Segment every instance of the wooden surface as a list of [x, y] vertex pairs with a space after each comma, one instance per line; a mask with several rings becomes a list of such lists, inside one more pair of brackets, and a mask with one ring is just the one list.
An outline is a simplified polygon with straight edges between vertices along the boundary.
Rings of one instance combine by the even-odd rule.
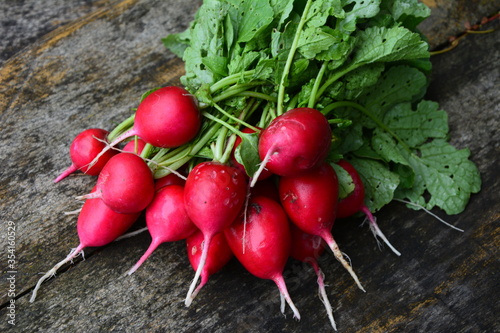
[[[294, 321], [289, 310], [286, 318], [280, 314], [278, 291], [272, 282], [256, 279], [234, 261], [213, 277], [188, 309], [182, 303], [194, 274], [185, 255], [184, 242], [163, 244], [134, 275], [125, 277], [125, 272], [138, 260], [151, 239], [144, 234], [97, 249], [86, 249], [84, 262], [80, 258], [42, 286], [35, 303], [28, 303], [31, 291], [40, 275], [66, 256], [78, 241], [75, 227], [76, 217], [63, 214], [81, 206], [73, 197], [89, 191], [96, 178], [75, 175], [55, 185], [51, 181], [69, 164], [68, 147], [74, 135], [89, 127], [111, 128], [130, 114], [142, 93], [153, 87], [176, 83], [183, 72], [182, 63], [162, 47], [160, 37], [186, 29], [200, 3], [194, 0], [172, 1], [138, 0], [106, 1], [32, 1], [0, 1], [0, 119], [1, 123], [0, 154], [2, 163], [0, 182], [0, 261], [2, 269], [0, 284], [0, 331], [43, 332], [326, 332], [332, 331], [316, 291], [316, 282], [311, 269], [291, 261], [284, 272], [290, 292], [303, 317], [300, 322]], [[409, 210], [399, 204], [392, 204], [377, 214], [380, 227], [403, 255], [397, 258], [386, 248], [379, 250], [367, 227], [360, 227], [361, 220], [354, 219], [335, 225], [334, 234], [342, 250], [348, 254], [367, 291], [359, 291], [343, 268], [332, 256], [324, 255], [320, 263], [326, 276], [329, 296], [340, 332], [499, 332], [499, 221], [500, 104], [499, 87], [500, 34], [497, 29], [494, 33], [466, 36], [453, 51], [433, 57], [434, 70], [428, 98], [437, 101], [449, 115], [452, 142], [459, 148], [469, 147], [482, 175], [484, 189], [472, 198], [465, 212], [457, 216], [445, 217], [441, 211], [433, 212], [466, 231], [462, 233], [445, 226], [423, 212]], [[493, 1], [451, 1], [425, 0], [432, 8], [433, 16], [421, 26], [434, 48], [446, 44], [448, 37], [461, 33], [466, 22], [476, 23], [499, 10]], [[15, 252], [17, 263], [15, 278], [15, 327], [8, 323], [9, 303], [8, 222], [15, 225]], [[500, 28], [497, 20], [484, 28]]]

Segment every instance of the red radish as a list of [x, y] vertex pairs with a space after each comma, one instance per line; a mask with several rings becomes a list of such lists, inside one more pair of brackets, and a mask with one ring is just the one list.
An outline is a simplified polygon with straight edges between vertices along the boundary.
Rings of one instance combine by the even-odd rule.
[[80, 199], [100, 198], [112, 209], [120, 213], [136, 213], [145, 209], [153, 199], [154, 195], [154, 181], [152, 173], [145, 161], [137, 155], [125, 152], [116, 155], [111, 158], [101, 172], [96, 185], [96, 191], [89, 194], [78, 197]]
[[83, 173], [94, 176], [99, 174], [102, 169], [109, 159], [117, 153], [117, 151], [109, 150], [104, 154], [91, 166], [89, 165], [103, 149], [106, 145], [106, 138], [109, 133], [106, 130], [97, 128], [92, 128], [84, 131], [77, 135], [70, 145], [70, 157], [73, 163], [65, 171], [54, 180], [54, 182], [58, 182], [77, 170], [81, 170]]
[[143, 140], [139, 138], [132, 140], [126, 144], [122, 150], [125, 152], [130, 152], [140, 155], [146, 144], [147, 143]]
[[396, 255], [400, 256], [402, 254], [394, 248], [380, 229], [376, 221], [376, 219], [364, 203], [365, 193], [364, 185], [356, 169], [346, 160], [341, 160], [336, 163], [349, 173], [354, 183], [354, 191], [348, 196], [340, 200], [338, 204], [337, 218], [345, 218], [351, 216], [360, 211], [364, 213], [370, 224], [370, 228], [374, 235], [380, 237]]
[[154, 251], [160, 244], [167, 242], [171, 242], [185, 239], [195, 232], [197, 229], [188, 216], [184, 204], [184, 190], [183, 186], [177, 185], [169, 185], [159, 190], [151, 203], [146, 209], [145, 216], [148, 230], [152, 238], [152, 242], [147, 250], [137, 263], [128, 272], [129, 275], [135, 272]]
[[251, 195], [254, 196], [265, 196], [278, 202], [280, 201], [280, 198], [277, 185], [275, 182], [275, 179], [271, 178], [266, 178], [266, 179], [258, 181], [255, 184], [251, 189]]
[[268, 127], [264, 129], [260, 135], [258, 148], [260, 157], [262, 161], [261, 167], [257, 172], [265, 167], [271, 172], [281, 176], [292, 176], [312, 168], [320, 163], [326, 158], [331, 144], [332, 134], [329, 124], [326, 118], [322, 113], [315, 109], [309, 108], [297, 108], [288, 111], [273, 120]]
[[103, 149], [102, 153], [114, 146], [125, 139], [136, 135], [146, 142], [154, 146], [164, 148], [171, 148], [180, 146], [187, 143], [196, 136], [201, 126], [201, 115], [195, 98], [188, 91], [183, 88], [175, 86], [167, 86], [159, 89], [153, 92], [143, 99], [139, 105], [136, 112], [133, 127], [116, 138], [107, 147]]
[[[249, 175], [246, 172], [245, 167], [237, 161], [234, 155], [237, 147], [241, 144], [242, 140], [240, 136], [237, 136], [237, 137], [234, 144], [231, 156], [231, 162], [233, 166], [239, 169], [247, 176]], [[263, 180], [269, 178], [272, 174], [273, 173], [266, 169], [263, 169], [259, 176], [257, 180]], [[241, 131], [244, 133], [253, 133], [256, 131], [253, 129], [249, 128], [245, 128]], [[256, 127], [259, 129], [261, 128]]]
[[[222, 232], [213, 236], [208, 252], [206, 261], [201, 274], [201, 281], [197, 288], [193, 291], [193, 297], [195, 297], [201, 289], [208, 281], [209, 277], [221, 270], [231, 259], [234, 256], [223, 233]], [[202, 232], [199, 230], [186, 239], [187, 252], [189, 260], [193, 269], [197, 270], [200, 262], [204, 244], [204, 237]]]
[[158, 191], [157, 192], [162, 188], [169, 185], [179, 185], [184, 186], [185, 182], [185, 180], [174, 173], [171, 173], [161, 178], [155, 180], [155, 191]]
[[317, 276], [317, 280], [320, 296], [327, 312], [328, 317], [333, 328], [337, 330], [332, 311], [332, 308], [326, 293], [324, 281], [324, 275], [319, 266], [318, 259], [325, 250], [325, 244], [321, 237], [309, 234], [304, 232], [292, 223], [290, 224], [292, 244], [290, 256], [293, 258], [302, 262], [309, 263], [313, 268]]
[[344, 257], [333, 237], [331, 232], [336, 216], [336, 209], [338, 201], [338, 181], [337, 176], [333, 168], [330, 164], [324, 162], [317, 167], [313, 169], [295, 176], [280, 178], [279, 189], [281, 201], [284, 208], [291, 221], [302, 230], [307, 233], [321, 237], [328, 245], [333, 252], [335, 256], [349, 272], [357, 284], [360, 289], [364, 291], [356, 275], [349, 264]]
[[[275, 201], [263, 196], [257, 196], [250, 199], [245, 223], [245, 214], [240, 214], [239, 218], [235, 220], [231, 226], [224, 231], [226, 238], [231, 249], [238, 260], [250, 273], [261, 279], [269, 279], [275, 282], [281, 294], [292, 309], [296, 319], [300, 319], [299, 312], [293, 303], [288, 292], [283, 276], [283, 271], [291, 251], [291, 237], [288, 219], [282, 207]], [[247, 241], [243, 242], [244, 232]]]
[[77, 230], [80, 242], [76, 249], [73, 249], [67, 257], [56, 265], [44, 275], [40, 278], [33, 292], [30, 302], [34, 302], [38, 290], [43, 282], [53, 276], [61, 266], [71, 261], [87, 247], [100, 247], [109, 244], [127, 231], [139, 217], [141, 213], [129, 214], [122, 214], [111, 210], [100, 198], [86, 200], [78, 217]]
[[245, 177], [238, 169], [216, 162], [202, 162], [194, 167], [192, 171], [188, 175], [185, 186], [185, 204], [188, 215], [196, 226], [200, 229], [204, 236], [204, 246], [199, 265], [192, 283], [189, 289], [185, 302], [186, 306], [189, 306], [194, 298], [193, 293], [206, 261], [211, 241], [215, 234], [221, 232], [230, 225], [237, 216], [243, 207], [245, 202], [247, 186]]

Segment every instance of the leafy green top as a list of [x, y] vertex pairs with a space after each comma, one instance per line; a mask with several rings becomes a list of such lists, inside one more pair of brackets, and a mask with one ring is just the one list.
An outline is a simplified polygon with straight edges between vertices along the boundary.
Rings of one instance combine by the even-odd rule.
[[[477, 167], [469, 159], [469, 150], [456, 150], [448, 142], [447, 115], [434, 102], [423, 100], [427, 85], [427, 75], [431, 69], [428, 45], [417, 30], [417, 25], [429, 15], [429, 9], [417, 0], [205, 0], [189, 28], [184, 32], [167, 36], [163, 41], [166, 46], [184, 60], [186, 73], [180, 81], [202, 104], [207, 121], [199, 137], [190, 147], [167, 152], [160, 152], [155, 158], [160, 165], [177, 167], [185, 156], [225, 160], [234, 142], [234, 134], [241, 136], [243, 141], [236, 153], [237, 159], [244, 164], [248, 173], [252, 175], [260, 163], [257, 152], [258, 134], [244, 134], [239, 131], [240, 126], [265, 126], [284, 111], [299, 106], [315, 107], [326, 115], [333, 127], [334, 143], [330, 157], [332, 163], [339, 158], [348, 158], [361, 175], [366, 187], [366, 205], [375, 212], [395, 198], [406, 199], [428, 209], [438, 206], [449, 214], [459, 213], [465, 208], [471, 193], [479, 192], [481, 181]], [[344, 195], [353, 189], [347, 176], [340, 176]], [[158, 178], [169, 171], [158, 170]]]

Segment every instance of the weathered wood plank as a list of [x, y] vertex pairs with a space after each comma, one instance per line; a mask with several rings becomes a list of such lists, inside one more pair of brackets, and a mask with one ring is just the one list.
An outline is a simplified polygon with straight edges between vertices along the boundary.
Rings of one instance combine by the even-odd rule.
[[498, 2], [494, 0], [422, 0], [431, 10], [431, 15], [422, 26], [422, 31], [428, 39], [430, 45], [433, 49], [448, 43], [450, 38], [461, 34], [472, 26], [480, 24], [483, 18], [492, 16], [498, 13], [499, 9]]
[[[321, 303], [316, 294], [316, 282], [311, 270], [291, 261], [285, 273], [290, 292], [303, 317], [297, 324], [289, 313], [286, 319], [279, 312], [278, 292], [272, 283], [254, 278], [233, 261], [221, 273], [214, 276], [190, 308], [186, 309], [182, 303], [194, 273], [188, 264], [183, 243], [164, 244], [132, 277], [123, 276], [151, 241], [146, 234], [86, 252], [86, 260], [78, 262], [43, 286], [35, 303], [29, 304], [29, 292], [42, 272], [64, 257], [77, 242], [75, 227], [76, 217], [63, 216], [63, 212], [80, 207], [73, 197], [91, 189], [94, 179], [83, 176], [74, 176], [56, 185], [50, 183], [68, 164], [67, 150], [72, 137], [87, 127], [111, 127], [129, 115], [141, 93], [155, 86], [175, 83], [182, 72], [182, 63], [163, 49], [158, 40], [169, 32], [183, 31], [195, 13], [200, 1], [93, 1], [90, 10], [76, 6], [64, 25], [55, 26], [50, 32], [23, 46], [0, 67], [0, 151], [2, 163], [0, 189], [2, 218], [0, 244], [6, 249], [6, 221], [16, 222], [16, 254], [18, 261], [16, 280], [16, 331], [40, 331], [132, 332], [139, 331], [253, 331], [258, 332], [331, 331]], [[491, 34], [468, 36], [453, 52], [435, 56], [433, 79], [428, 96], [449, 113], [452, 141], [459, 148], [470, 147], [473, 159], [479, 166], [485, 186], [480, 194], [473, 196], [466, 212], [446, 219], [466, 231], [462, 234], [444, 226], [423, 212], [414, 212], [395, 203], [377, 214], [381, 228], [404, 256], [396, 257], [386, 249], [380, 252], [367, 228], [358, 228], [359, 219], [336, 224], [334, 231], [340, 246], [350, 257], [367, 290], [366, 295], [357, 289], [348, 275], [333, 258], [326, 255], [321, 259], [336, 320], [342, 332], [493, 332], [497, 326], [499, 278], [498, 253], [499, 243], [498, 186], [500, 99], [498, 92], [499, 30]], [[477, 21], [489, 12], [490, 1], [472, 1], [476, 7], [464, 7], [464, 2], [436, 2], [449, 16], [467, 15], [469, 21]], [[13, 329], [7, 322], [8, 283], [6, 269], [7, 255], [4, 250], [0, 255], [2, 265], [0, 330]], [[461, 30], [449, 27], [449, 20], [433, 17], [442, 35], [436, 39], [438, 45]], [[435, 33], [430, 23], [421, 31]]]

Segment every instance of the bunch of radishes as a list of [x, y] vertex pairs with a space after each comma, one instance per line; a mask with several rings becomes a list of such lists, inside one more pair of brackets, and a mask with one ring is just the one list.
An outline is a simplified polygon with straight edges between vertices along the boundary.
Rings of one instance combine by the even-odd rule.
[[[276, 117], [263, 129], [255, 127], [227, 132], [233, 126], [228, 124], [221, 125], [205, 113], [191, 94], [181, 87], [170, 86], [156, 90], [144, 96], [135, 113], [110, 133], [100, 129], [85, 130], [75, 138], [70, 148], [72, 164], [55, 182], [78, 170], [90, 175], [100, 175], [91, 193], [77, 197], [85, 202], [79, 214], [77, 226], [80, 243], [70, 254], [42, 277], [35, 288], [30, 301], [34, 301], [40, 285], [85, 248], [103, 246], [115, 240], [127, 231], [143, 212], [152, 241], [150, 246], [128, 273], [134, 273], [161, 243], [186, 240], [188, 258], [196, 272], [184, 302], [188, 307], [211, 275], [219, 270], [234, 256], [251, 273], [260, 278], [275, 281], [282, 297], [282, 312], [286, 301], [298, 320], [300, 315], [289, 294], [282, 273], [289, 257], [311, 264], [317, 274], [320, 293], [331, 323], [335, 327], [332, 310], [325, 291], [322, 273], [317, 264], [318, 257], [325, 251], [325, 243], [354, 279], [360, 289], [364, 289], [332, 236], [332, 227], [337, 216], [346, 217], [362, 211], [371, 216], [364, 204], [364, 187], [356, 171], [346, 160], [338, 161], [338, 165], [346, 170], [354, 182], [354, 191], [347, 197], [339, 201], [339, 184], [336, 172], [327, 158], [331, 148], [332, 134], [329, 122], [320, 111], [310, 108], [294, 108]], [[247, 167], [238, 162], [237, 151], [247, 135], [257, 135], [259, 163], [250, 167], [254, 172], [249, 175]], [[226, 139], [224, 143], [225, 160], [199, 157], [195, 152], [213, 147], [223, 135]], [[132, 138], [122, 149], [117, 148], [120, 143]], [[172, 161], [164, 158], [170, 154], [178, 157]], [[372, 217], [371, 222], [382, 237]], [[158, 167], [162, 170], [158, 178]]]

